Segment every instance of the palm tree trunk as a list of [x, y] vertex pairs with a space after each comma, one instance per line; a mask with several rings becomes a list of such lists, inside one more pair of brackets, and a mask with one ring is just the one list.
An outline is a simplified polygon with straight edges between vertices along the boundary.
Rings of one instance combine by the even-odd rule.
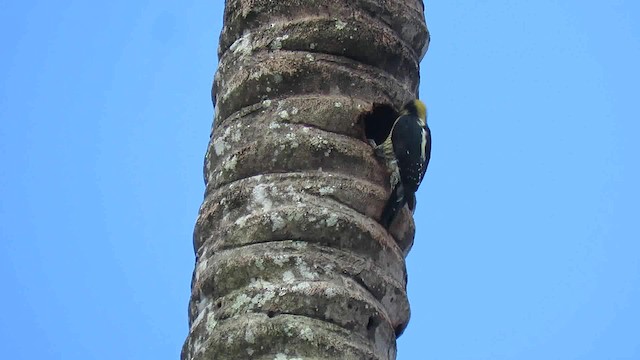
[[389, 195], [388, 174], [366, 140], [364, 115], [375, 103], [399, 105], [417, 96], [419, 62], [427, 48], [429, 39], [420, 0], [227, 0], [219, 50], [219, 66], [214, 81], [213, 96], [216, 112], [212, 137], [206, 155], [204, 172], [206, 191], [193, 235], [196, 259], [189, 310], [190, 331], [182, 351], [182, 359], [395, 359], [397, 338], [409, 320], [404, 259], [412, 243], [415, 228], [410, 213], [405, 209], [392, 229], [393, 236], [376, 222]]

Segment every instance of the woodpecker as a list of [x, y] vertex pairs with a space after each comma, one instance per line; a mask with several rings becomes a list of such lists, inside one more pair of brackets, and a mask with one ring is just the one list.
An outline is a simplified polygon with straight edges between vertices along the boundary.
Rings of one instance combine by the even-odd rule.
[[431, 147], [431, 133], [426, 121], [426, 106], [422, 101], [415, 99], [404, 105], [398, 117], [395, 121], [389, 135], [384, 142], [376, 147], [376, 152], [384, 158], [391, 173], [390, 180], [392, 192], [381, 216], [380, 223], [387, 229], [402, 207], [407, 204], [412, 213], [415, 209], [416, 203], [415, 194], [424, 176], [430, 159]]

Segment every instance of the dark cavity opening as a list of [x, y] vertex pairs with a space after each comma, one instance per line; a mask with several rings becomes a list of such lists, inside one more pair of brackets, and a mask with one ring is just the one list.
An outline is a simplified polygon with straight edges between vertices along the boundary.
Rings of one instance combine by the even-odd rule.
[[360, 115], [360, 120], [364, 127], [366, 138], [374, 141], [378, 145], [382, 143], [388, 136], [395, 120], [399, 113], [391, 105], [387, 104], [374, 103], [371, 111], [365, 112]]
[[369, 317], [367, 325], [368, 336], [371, 338], [375, 338], [375, 332], [377, 328], [380, 323], [380, 319], [375, 315], [373, 315]]

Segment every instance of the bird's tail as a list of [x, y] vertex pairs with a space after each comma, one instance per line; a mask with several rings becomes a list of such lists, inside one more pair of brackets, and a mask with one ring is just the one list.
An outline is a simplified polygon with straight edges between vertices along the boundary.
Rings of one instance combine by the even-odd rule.
[[384, 227], [388, 229], [392, 222], [395, 218], [404, 205], [406, 204], [407, 200], [404, 195], [404, 190], [400, 181], [396, 186], [392, 192], [388, 201], [383, 210], [380, 220], [380, 224]]

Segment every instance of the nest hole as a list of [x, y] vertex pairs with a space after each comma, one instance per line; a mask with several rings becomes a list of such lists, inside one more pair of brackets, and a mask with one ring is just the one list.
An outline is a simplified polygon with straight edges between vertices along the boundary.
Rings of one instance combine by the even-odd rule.
[[363, 113], [360, 116], [360, 120], [364, 127], [366, 138], [375, 141], [376, 144], [381, 144], [388, 136], [395, 120], [398, 116], [399, 112], [392, 106], [388, 104], [374, 103], [371, 110]]
[[368, 320], [367, 327], [367, 331], [370, 338], [375, 338], [375, 333], [377, 328], [380, 323], [381, 322], [379, 317], [375, 315], [371, 315]]

